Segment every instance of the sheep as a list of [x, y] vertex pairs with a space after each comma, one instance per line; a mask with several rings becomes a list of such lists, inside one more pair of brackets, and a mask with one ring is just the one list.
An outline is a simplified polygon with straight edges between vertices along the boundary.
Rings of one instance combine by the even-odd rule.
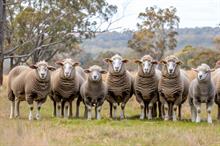
[[10, 118], [17, 117], [21, 116], [20, 115], [19, 108], [20, 102], [26, 100], [29, 106], [30, 111], [29, 114], [29, 120], [33, 120], [33, 116], [32, 112], [34, 107], [33, 108], [33, 104], [34, 100], [37, 104], [37, 108], [36, 119], [39, 120], [40, 118], [40, 110], [43, 103], [45, 102], [50, 90], [50, 71], [48, 70], [54, 70], [55, 68], [51, 66], [49, 66], [46, 61], [41, 61], [33, 65], [28, 66], [20, 65], [22, 66], [17, 66], [10, 71], [8, 77], [9, 77], [8, 84], [8, 98], [11, 102], [11, 109]]
[[206, 103], [207, 107], [208, 118], [207, 119], [208, 123], [212, 123], [211, 111], [214, 101], [215, 93], [215, 86], [213, 81], [211, 78], [211, 72], [213, 72], [215, 70], [210, 68], [207, 64], [201, 64], [201, 65], [197, 67], [197, 69], [192, 68], [196, 73], [197, 71], [197, 78], [193, 80], [190, 84], [189, 91], [189, 103], [191, 110], [191, 118], [192, 122], [196, 122], [198, 123], [200, 122], [201, 104], [202, 103]]
[[54, 108], [53, 114], [56, 118], [56, 116], [60, 117], [63, 116], [67, 118], [68, 116], [68, 118], [72, 117], [72, 101], [76, 98], [78, 98], [76, 104], [76, 117], [79, 117], [79, 109], [80, 103], [82, 99], [80, 95], [80, 88], [86, 77], [86, 76], [82, 68], [80, 67], [78, 62], [74, 62], [72, 59], [68, 58], [61, 61], [57, 61], [56, 64], [60, 65], [61, 67], [56, 70], [57, 71], [52, 72], [51, 79], [51, 84], [52, 82], [51, 88], [51, 92], [50, 96], [53, 102]]
[[216, 88], [215, 102], [218, 106], [218, 108], [217, 119], [220, 120], [220, 68], [217, 68], [215, 67], [216, 70], [212, 73], [212, 79]]
[[[116, 115], [117, 105], [120, 105], [121, 102], [121, 111], [122, 109], [120, 116], [121, 119], [124, 119], [125, 117], [124, 111], [126, 104], [133, 94], [133, 78], [129, 72], [128, 70], [127, 72], [125, 65], [128, 61], [127, 59], [123, 59], [120, 55], [117, 54], [110, 58], [105, 58], [104, 61], [109, 64], [108, 65], [107, 83], [108, 87], [108, 94], [106, 98], [109, 103], [110, 107], [110, 117], [116, 118]], [[112, 106], [114, 110], [114, 114], [112, 117]]]
[[163, 105], [165, 111], [165, 115], [164, 120], [168, 120], [172, 116], [173, 121], [176, 121], [176, 112], [178, 106], [179, 108], [178, 112], [179, 110], [178, 116], [180, 120], [181, 118], [181, 104], [183, 104], [187, 98], [188, 95], [189, 81], [187, 74], [182, 70], [180, 68], [180, 64], [182, 63], [176, 56], [172, 55], [170, 55], [160, 62], [162, 65], [162, 76], [159, 82], [158, 88], [160, 96], [160, 100]]
[[92, 107], [95, 107], [96, 119], [101, 119], [101, 115], [100, 114], [102, 106], [105, 100], [105, 98], [107, 94], [107, 85], [102, 79], [102, 74], [106, 74], [108, 72], [104, 70], [99, 66], [95, 65], [93, 65], [88, 69], [83, 70], [88, 74], [88, 78], [87, 79], [82, 85], [80, 89], [80, 93], [83, 99], [85, 105], [87, 118], [89, 120], [91, 120], [92, 115], [91, 114]]
[[[134, 62], [138, 64], [138, 71], [134, 79], [134, 91], [136, 98], [137, 102], [140, 104], [141, 108], [141, 110], [140, 119], [144, 119], [146, 116], [146, 109], [147, 107], [148, 115], [148, 119], [152, 119], [152, 109], [155, 104], [159, 101], [158, 84], [159, 80], [161, 77], [161, 72], [157, 69], [154, 67], [159, 63], [153, 59], [150, 55], [145, 55], [139, 60], [137, 60]], [[159, 116], [161, 116], [161, 108], [159, 103]]]

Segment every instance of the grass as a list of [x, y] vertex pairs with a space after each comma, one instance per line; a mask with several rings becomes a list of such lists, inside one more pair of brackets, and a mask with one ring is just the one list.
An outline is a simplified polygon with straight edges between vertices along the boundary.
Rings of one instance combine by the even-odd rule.
[[[144, 120], [142, 121], [138, 119], [140, 110], [138, 105], [134, 97], [131, 99], [126, 107], [126, 112], [127, 120], [113, 120], [108, 117], [108, 103], [104, 104], [102, 112], [102, 120], [99, 121], [95, 120], [88, 121], [82, 118], [76, 119], [75, 118], [71, 119], [56, 118], [52, 117], [52, 104], [49, 98], [43, 106], [41, 112], [43, 118], [39, 121], [28, 121], [28, 110], [27, 103], [23, 102], [21, 104], [21, 117], [18, 119], [9, 119], [10, 107], [10, 103], [7, 99], [6, 88], [4, 85], [0, 90], [0, 146], [16, 146], [20, 145], [25, 146], [67, 146], [79, 145], [80, 146], [84, 145], [93, 146], [107, 146], [105, 145], [113, 146], [117, 145], [122, 146], [141, 146], [145, 145], [174, 146], [207, 146], [205, 145], [214, 146], [220, 145], [220, 125], [218, 121], [216, 121], [216, 115], [217, 109], [215, 104], [212, 115], [214, 123], [211, 125], [204, 121], [199, 124], [191, 123], [189, 119], [190, 117], [189, 108], [187, 103], [184, 104], [183, 109], [183, 119], [185, 120], [175, 122], [169, 121], [163, 121], [159, 119], [151, 120]], [[202, 118], [206, 121], [206, 116], [205, 107], [203, 107], [202, 113]], [[83, 114], [83, 106], [81, 106], [81, 118]], [[4, 84], [8, 81], [6, 76]]]

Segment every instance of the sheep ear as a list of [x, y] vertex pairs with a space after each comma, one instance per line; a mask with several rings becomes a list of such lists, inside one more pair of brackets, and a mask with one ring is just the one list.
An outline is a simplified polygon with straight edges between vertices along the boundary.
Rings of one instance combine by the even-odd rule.
[[29, 67], [33, 69], [37, 69], [38, 67], [37, 66], [33, 64], [34, 65], [29, 65]]
[[63, 61], [57, 61], [55, 64], [63, 66]]
[[127, 63], [129, 61], [127, 59], [123, 59], [122, 61], [123, 63]]
[[106, 74], [108, 72], [105, 70], [101, 70], [100, 73], [102, 74]]
[[104, 62], [109, 63], [107, 62], [111, 62], [113, 61], [109, 58], [105, 58], [104, 61]]
[[73, 62], [73, 66], [79, 66], [81, 64], [79, 62], [75, 62], [74, 64]]
[[215, 69], [210, 69], [209, 72], [211, 72], [215, 71]]
[[192, 68], [193, 71], [198, 72], [198, 70], [194, 68]]
[[162, 60], [161, 59], [160, 64], [166, 64], [168, 63], [164, 60]]
[[85, 69], [84, 71], [85, 73], [89, 73], [92, 72], [88, 69]]
[[154, 64], [158, 64], [158, 61], [154, 60], [150, 63]]
[[184, 63], [182, 61], [178, 61], [177, 60], [176, 64], [180, 65]]
[[48, 66], [47, 68], [52, 71], [56, 70], [56, 68], [52, 66]]
[[138, 64], [141, 64], [143, 62], [140, 60], [135, 60], [134, 62]]

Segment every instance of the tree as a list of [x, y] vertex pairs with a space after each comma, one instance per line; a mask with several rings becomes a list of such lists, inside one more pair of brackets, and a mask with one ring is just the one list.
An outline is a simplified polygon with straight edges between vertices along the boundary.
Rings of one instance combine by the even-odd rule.
[[3, 81], [3, 67], [4, 57], [3, 53], [4, 41], [4, 31], [5, 27], [4, 29], [5, 19], [5, 6], [6, 0], [0, 0], [0, 86], [2, 85]]
[[179, 22], [179, 18], [176, 14], [177, 9], [173, 7], [162, 9], [156, 7], [152, 7], [148, 8], [147, 6], [144, 13], [140, 13], [138, 17], [142, 20], [141, 24], [137, 23], [138, 30], [139, 31], [135, 32], [131, 40], [128, 41], [128, 46], [138, 52], [143, 53], [151, 54], [153, 56], [158, 59], [161, 59], [163, 56], [165, 51], [169, 49], [169, 50], [173, 50], [176, 47], [177, 43], [176, 37], [177, 33], [176, 30], [178, 27]]
[[34, 63], [40, 60], [44, 60], [49, 61], [56, 53], [69, 52], [78, 52], [77, 45], [82, 41], [89, 38], [94, 37], [96, 33], [107, 31], [109, 29], [110, 25], [105, 29], [101, 29], [103, 24], [109, 21], [111, 17], [115, 14], [117, 10], [117, 6], [110, 5], [104, 0], [79, 0], [81, 1], [71, 0], [70, 1], [64, 0], [48, 1], [36, 0], [32, 1], [28, 0], [16, 1], [18, 0], [10, 0], [10, 3], [6, 3], [5, 6], [7, 14], [5, 26], [5, 35], [5, 48], [2, 52], [3, 59], [12, 59], [12, 66], [19, 64], [21, 62], [25, 62], [30, 59]]

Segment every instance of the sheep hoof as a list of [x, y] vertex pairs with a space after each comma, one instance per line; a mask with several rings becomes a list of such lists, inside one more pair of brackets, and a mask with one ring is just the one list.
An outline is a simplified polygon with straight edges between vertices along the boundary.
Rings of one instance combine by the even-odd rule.
[[12, 119], [13, 119], [13, 116], [11, 114], [9, 118]]
[[168, 118], [170, 117], [166, 116], [164, 118], [165, 121], [168, 121], [170, 119]]
[[33, 120], [33, 116], [31, 115], [29, 115], [29, 121], [32, 121]]
[[200, 118], [197, 118], [196, 121], [196, 123], [200, 123]]
[[144, 116], [142, 114], [140, 117], [140, 120], [144, 120]]
[[212, 124], [212, 119], [211, 118], [207, 118], [209, 119], [207, 120], [209, 124]]

